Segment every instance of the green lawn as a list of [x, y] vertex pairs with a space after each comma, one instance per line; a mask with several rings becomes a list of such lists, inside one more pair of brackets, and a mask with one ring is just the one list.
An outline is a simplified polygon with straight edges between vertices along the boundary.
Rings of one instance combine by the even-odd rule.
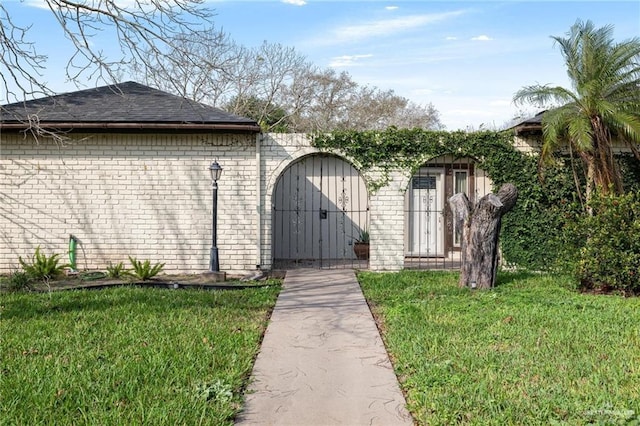
[[640, 424], [640, 298], [578, 294], [569, 290], [566, 279], [544, 275], [522, 274], [502, 274], [494, 291], [474, 291], [457, 288], [457, 273], [402, 272], [385, 274], [361, 273], [359, 278], [366, 296], [382, 324], [384, 338], [407, 398], [409, 408], [418, 423], [424, 425], [476, 424], [480, 425], [539, 424]]
[[[501, 274], [497, 290], [480, 292], [456, 288], [457, 273], [404, 272], [384, 274], [362, 273], [358, 275], [366, 295], [382, 323], [386, 343], [407, 396], [408, 405], [419, 424], [637, 424], [640, 420], [640, 299], [575, 294], [562, 279], [545, 275]], [[241, 392], [250, 371], [267, 318], [278, 292], [278, 287], [222, 291], [175, 290], [122, 287], [96, 291], [71, 291], [48, 293], [0, 293], [0, 424], [149, 424], [158, 425], [191, 424], [231, 425], [242, 400]]]
[[0, 293], [0, 424], [113, 425], [145, 424], [150, 425], [230, 425], [242, 401], [241, 392], [250, 373], [268, 317], [279, 291], [278, 285], [274, 287], [223, 291], [175, 290], [129, 287], [92, 291], [67, 291], [48, 294], [22, 293]]

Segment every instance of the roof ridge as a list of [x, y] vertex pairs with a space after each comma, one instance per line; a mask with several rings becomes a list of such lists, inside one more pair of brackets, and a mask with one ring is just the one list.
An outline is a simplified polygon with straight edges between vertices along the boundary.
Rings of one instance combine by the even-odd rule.
[[80, 90], [1, 106], [0, 125], [6, 127], [10, 124], [24, 123], [34, 116], [42, 126], [54, 127], [63, 123], [70, 128], [83, 128], [92, 123], [99, 126], [112, 128], [130, 123], [139, 123], [141, 128], [148, 128], [169, 123], [178, 123], [186, 125], [235, 125], [260, 131], [259, 125], [255, 120], [226, 112], [217, 107], [183, 97], [133, 81], [119, 83]]

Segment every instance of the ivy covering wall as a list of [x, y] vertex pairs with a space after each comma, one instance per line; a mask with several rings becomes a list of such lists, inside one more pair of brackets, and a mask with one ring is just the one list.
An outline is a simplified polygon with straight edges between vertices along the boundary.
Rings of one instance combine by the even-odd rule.
[[559, 241], [566, 220], [572, 216], [569, 212], [579, 207], [579, 200], [576, 194], [574, 177], [567, 159], [561, 159], [555, 166], [546, 168], [543, 180], [538, 173], [538, 157], [518, 151], [513, 145], [513, 134], [508, 131], [501, 132], [487, 131], [469, 133], [390, 128], [384, 131], [345, 131], [315, 135], [312, 142], [315, 147], [325, 150], [336, 150], [352, 160], [364, 171], [375, 169], [379, 171], [382, 178], [372, 184], [372, 191], [384, 184], [389, 171], [393, 169], [403, 169], [413, 174], [421, 166], [432, 158], [450, 154], [458, 159], [467, 157], [475, 159], [479, 167], [486, 171], [494, 185], [494, 191], [505, 183], [513, 183], [520, 192], [515, 208], [503, 217], [503, 226], [501, 234], [501, 243], [504, 259], [507, 263], [531, 269], [544, 269], [553, 265], [560, 250]]

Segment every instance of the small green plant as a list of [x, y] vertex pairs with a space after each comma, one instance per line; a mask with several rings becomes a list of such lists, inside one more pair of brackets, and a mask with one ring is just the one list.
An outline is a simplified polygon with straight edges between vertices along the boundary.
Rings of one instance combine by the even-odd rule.
[[30, 263], [19, 257], [19, 261], [24, 271], [31, 279], [41, 281], [48, 281], [63, 274], [65, 268], [70, 266], [67, 264], [59, 264], [59, 254], [54, 254], [48, 257], [40, 251], [40, 247], [38, 245]]
[[107, 276], [110, 278], [115, 278], [113, 279], [121, 278], [125, 275], [127, 271], [125, 267], [124, 266], [123, 262], [120, 262], [114, 265], [110, 263], [109, 264], [106, 269], [107, 269]]
[[31, 290], [32, 288], [31, 283], [32, 279], [26, 272], [22, 271], [15, 271], [7, 276], [2, 282], [4, 287], [12, 291], [16, 291]]
[[214, 400], [225, 404], [230, 402], [233, 398], [233, 389], [231, 385], [219, 379], [214, 382], [210, 383], [203, 383], [196, 386], [196, 394], [203, 398], [207, 401]]
[[360, 231], [360, 234], [356, 242], [365, 243], [369, 243], [370, 239], [370, 237], [369, 232], [365, 229], [364, 229]]
[[165, 263], [156, 263], [153, 267], [148, 259], [142, 262], [133, 257], [129, 256], [129, 259], [133, 267], [129, 274], [138, 278], [143, 281], [149, 280], [161, 272], [164, 267]]
[[365, 228], [360, 231], [359, 237], [355, 241], [353, 247], [354, 253], [357, 259], [361, 260], [365, 260], [369, 259], [369, 233]]

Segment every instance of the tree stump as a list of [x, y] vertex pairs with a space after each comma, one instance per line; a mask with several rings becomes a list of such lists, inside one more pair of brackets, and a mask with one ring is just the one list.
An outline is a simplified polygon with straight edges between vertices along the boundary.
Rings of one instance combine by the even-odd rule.
[[461, 248], [461, 271], [459, 285], [463, 287], [477, 288], [481, 289], [494, 287], [495, 283], [498, 263], [498, 242], [502, 216], [513, 208], [517, 199], [517, 190], [514, 185], [509, 183], [502, 186], [497, 194], [488, 194], [480, 199], [478, 203], [473, 207], [465, 194], [461, 193], [455, 194], [448, 200], [457, 226], [462, 229]]

